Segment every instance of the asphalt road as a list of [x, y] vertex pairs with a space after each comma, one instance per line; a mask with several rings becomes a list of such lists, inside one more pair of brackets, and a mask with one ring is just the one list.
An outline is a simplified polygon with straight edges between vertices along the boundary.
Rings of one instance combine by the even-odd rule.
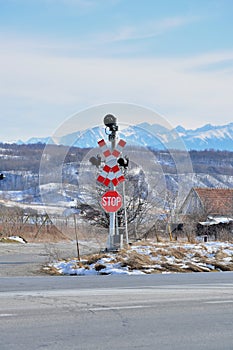
[[114, 276], [52, 277], [48, 276], [28, 277], [0, 277], [0, 350], [34, 350], [45, 349], [54, 350], [97, 349], [101, 350], [126, 349], [190, 350], [233, 350], [233, 273], [229, 272], [219, 273], [175, 274], [139, 276]]

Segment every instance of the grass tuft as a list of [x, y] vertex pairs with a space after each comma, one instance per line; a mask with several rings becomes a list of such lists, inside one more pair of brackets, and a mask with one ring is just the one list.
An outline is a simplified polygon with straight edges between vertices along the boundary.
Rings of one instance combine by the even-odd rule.
[[153, 262], [150, 257], [149, 255], [141, 254], [135, 251], [131, 251], [133, 252], [130, 252], [128, 257], [125, 261], [125, 264], [128, 265], [129, 269], [132, 270], [140, 270], [148, 266], [153, 264]]

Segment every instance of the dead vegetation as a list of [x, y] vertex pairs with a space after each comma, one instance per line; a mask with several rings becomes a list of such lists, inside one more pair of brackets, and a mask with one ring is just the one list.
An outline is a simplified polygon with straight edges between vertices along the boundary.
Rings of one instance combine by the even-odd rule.
[[76, 268], [93, 269], [99, 274], [109, 274], [107, 268], [109, 264], [117, 266], [128, 271], [140, 271], [146, 274], [155, 273], [176, 273], [199, 272], [233, 271], [233, 249], [232, 245], [225, 250], [221, 245], [217, 246], [206, 245], [202, 243], [191, 245], [191, 244], [167, 242], [168, 243], [147, 242], [138, 243], [130, 247], [126, 247], [118, 252], [116, 253], [104, 253], [88, 255], [82, 257], [81, 262], [73, 259], [73, 267]]
[[128, 257], [125, 259], [124, 264], [126, 267], [127, 265], [130, 270], [140, 270], [147, 269], [147, 267], [153, 265], [153, 262], [150, 256], [149, 255], [141, 254], [135, 251], [129, 251]]
[[98, 253], [100, 254], [95, 254], [83, 256], [82, 261], [85, 262], [86, 265], [91, 265], [97, 263], [97, 261], [101, 260], [101, 259], [109, 257], [107, 254], [103, 253]]
[[6, 243], [15, 244], [19, 244], [21, 243], [17, 241], [9, 238], [10, 237], [4, 237], [0, 238], [0, 243]]

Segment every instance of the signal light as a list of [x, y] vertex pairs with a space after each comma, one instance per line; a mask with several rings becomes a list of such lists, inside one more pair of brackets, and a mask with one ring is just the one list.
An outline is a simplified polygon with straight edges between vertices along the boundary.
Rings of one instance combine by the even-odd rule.
[[127, 157], [123, 158], [119, 158], [117, 161], [120, 166], [125, 168], [125, 170], [128, 166], [129, 162], [129, 158]]

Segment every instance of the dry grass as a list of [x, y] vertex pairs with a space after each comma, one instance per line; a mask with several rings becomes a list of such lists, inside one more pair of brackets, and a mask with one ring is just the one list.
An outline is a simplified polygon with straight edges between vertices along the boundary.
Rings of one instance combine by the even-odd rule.
[[131, 251], [129, 254], [128, 258], [125, 260], [125, 264], [129, 267], [130, 270], [142, 270], [142, 269], [147, 267], [153, 265], [153, 261], [151, 259], [149, 255], [141, 254], [135, 251]]
[[85, 264], [90, 265], [96, 263], [101, 259], [105, 258], [109, 258], [110, 257], [106, 254], [102, 253], [98, 254], [87, 255], [82, 257], [82, 261], [85, 261]]
[[7, 237], [3, 237], [0, 239], [0, 243], [6, 243], [17, 244], [21, 244], [21, 243], [15, 240], [11, 239]]
[[53, 266], [46, 266], [42, 268], [42, 272], [46, 274], [53, 275], [60, 275], [60, 272]]
[[96, 271], [100, 271], [106, 268], [106, 265], [100, 263], [96, 263], [94, 268], [95, 268]]
[[182, 259], [185, 257], [186, 257], [187, 253], [187, 250], [182, 247], [178, 247], [176, 248], [172, 248], [169, 250], [169, 254], [177, 259], [181, 260]]
[[166, 262], [161, 264], [162, 270], [163, 271], [168, 272], [179, 273], [188, 272], [187, 269], [184, 268], [177, 264], [171, 264]]
[[221, 250], [219, 251], [215, 254], [215, 259], [220, 260], [221, 260], [228, 257], [228, 254]]
[[158, 249], [156, 250], [151, 252], [150, 255], [153, 257], [163, 256], [167, 256], [167, 250], [163, 249]]
[[110, 263], [119, 263], [123, 267], [127, 267], [129, 271], [135, 270], [139, 270], [145, 273], [156, 273], [167, 272], [176, 273], [199, 272], [228, 271], [233, 271], [233, 257], [230, 262], [225, 260], [224, 259], [230, 256], [223, 248], [219, 247], [217, 252], [213, 258], [210, 257], [210, 250], [203, 244], [199, 244], [186, 248], [184, 244], [180, 244], [171, 242], [167, 243], [159, 243], [144, 241], [146, 242], [138, 242], [134, 245], [128, 248], [125, 248], [114, 254], [103, 253], [84, 256], [82, 257], [82, 261], [74, 264], [74, 268], [82, 267], [83, 268], [93, 268], [90, 266], [94, 264], [94, 268], [100, 274], [106, 274], [103, 270], [109, 265], [100, 259], [107, 258]]
[[193, 258], [198, 259], [198, 260], [203, 259], [203, 255], [198, 252], [196, 252], [193, 254]]
[[211, 270], [206, 267], [198, 265], [200, 266], [198, 266], [190, 262], [188, 262], [185, 264], [189, 267], [186, 269], [190, 272], [211, 272], [209, 271]]
[[233, 271], [233, 265], [232, 263], [228, 264], [217, 261], [212, 261], [212, 263], [215, 267], [215, 269], [223, 271]]

